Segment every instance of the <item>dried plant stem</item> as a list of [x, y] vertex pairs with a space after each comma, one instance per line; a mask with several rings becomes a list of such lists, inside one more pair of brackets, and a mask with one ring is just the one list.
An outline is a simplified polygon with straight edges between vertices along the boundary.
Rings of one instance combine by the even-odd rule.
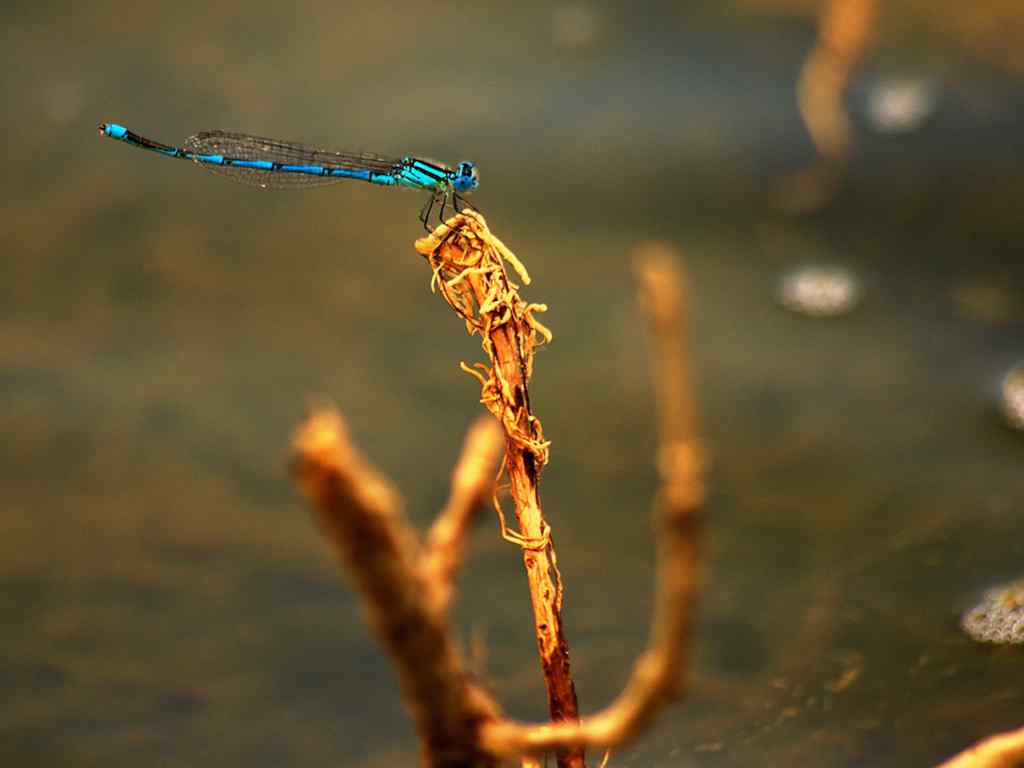
[[654, 243], [637, 251], [636, 268], [651, 341], [652, 370], [658, 407], [659, 429], [658, 465], [662, 483], [656, 509], [656, 534], [658, 545], [657, 591], [648, 647], [637, 661], [627, 687], [619, 697], [604, 710], [577, 723], [553, 723], [547, 726], [532, 726], [499, 719], [484, 724], [480, 733], [485, 750], [500, 754], [547, 751], [574, 744], [596, 747], [611, 747], [635, 738], [667, 703], [683, 694], [697, 587], [697, 515], [703, 503], [702, 452], [696, 434], [690, 375], [680, 330], [684, 300], [670, 247]]
[[[523, 547], [523, 556], [533, 607], [536, 635], [548, 692], [550, 714], [553, 720], [568, 720], [577, 718], [577, 699], [570, 671], [568, 645], [564, 635], [561, 616], [562, 588], [558, 575], [556, 555], [549, 527], [543, 515], [538, 488], [540, 469], [536, 453], [510, 436], [506, 443], [505, 466], [520, 532], [524, 540], [539, 544]], [[533, 428], [537, 423], [531, 413], [525, 377], [526, 367], [520, 357], [516, 326], [506, 324], [490, 330], [495, 365], [501, 367], [500, 377], [507, 385], [513, 403], [520, 403], [515, 423], [519, 431], [529, 434], [535, 439], [543, 439]]]
[[986, 738], [940, 765], [939, 768], [1010, 768], [1024, 764], [1024, 727], [1013, 731], [993, 735]]
[[[520, 544], [530, 592], [537, 643], [552, 721], [578, 721], [578, 705], [561, 615], [562, 589], [550, 527], [545, 520], [539, 496], [539, 477], [549, 453], [540, 422], [532, 413], [528, 389], [534, 346], [551, 335], [531, 317], [544, 307], [523, 303], [505, 271], [503, 258], [509, 259], [528, 283], [528, 275], [513, 254], [488, 229], [482, 215], [466, 211], [415, 244], [418, 251], [429, 258], [443, 296], [465, 322], [471, 333], [479, 332], [491, 366], [483, 366], [484, 374], [474, 373], [483, 385], [482, 401], [499, 420], [507, 432], [504, 467], [519, 529], [511, 538]], [[571, 747], [558, 752], [559, 768], [582, 768], [586, 763], [581, 748]]]

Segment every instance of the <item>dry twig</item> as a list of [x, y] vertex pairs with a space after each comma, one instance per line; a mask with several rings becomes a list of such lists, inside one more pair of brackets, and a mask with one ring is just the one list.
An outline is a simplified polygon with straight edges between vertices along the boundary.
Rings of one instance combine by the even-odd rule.
[[482, 726], [482, 744], [487, 751], [503, 754], [546, 751], [574, 744], [595, 747], [611, 747], [635, 738], [667, 703], [683, 694], [696, 591], [697, 514], [704, 500], [701, 451], [696, 432], [690, 377], [680, 329], [684, 299], [670, 247], [653, 243], [639, 250], [635, 258], [641, 304], [647, 314], [659, 425], [658, 465], [662, 483], [658, 498], [655, 529], [658, 546], [657, 587], [649, 644], [635, 665], [628, 687], [608, 708], [577, 723], [555, 723], [545, 726], [522, 725], [508, 721], [490, 721]]
[[[509, 532], [496, 494], [495, 503], [504, 536], [521, 546], [534, 615], [536, 637], [548, 698], [549, 711], [553, 721], [576, 721], [579, 713], [561, 615], [562, 587], [550, 528], [543, 515], [538, 488], [541, 470], [548, 460], [549, 448], [539, 419], [532, 413], [528, 389], [535, 346], [551, 340], [551, 333], [534, 316], [547, 308], [543, 305], [525, 303], [506, 273], [505, 262], [511, 263], [525, 284], [530, 278], [520, 261], [489, 229], [480, 213], [465, 211], [437, 228], [432, 234], [416, 242], [416, 249], [429, 260], [433, 271], [432, 285], [463, 320], [470, 334], [478, 333], [490, 365], [462, 366], [482, 383], [481, 403], [501, 422], [506, 434], [506, 451], [502, 467], [515, 507], [519, 532]], [[559, 768], [578, 768], [584, 765], [582, 750], [571, 748], [558, 754]]]

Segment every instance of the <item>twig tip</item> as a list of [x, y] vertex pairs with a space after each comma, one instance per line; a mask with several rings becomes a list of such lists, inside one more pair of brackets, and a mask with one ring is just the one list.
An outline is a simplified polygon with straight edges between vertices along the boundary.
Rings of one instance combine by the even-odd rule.
[[297, 428], [293, 440], [293, 452], [297, 459], [325, 463], [329, 458], [338, 454], [340, 448], [348, 443], [346, 426], [340, 412], [331, 406], [318, 405], [311, 408]]

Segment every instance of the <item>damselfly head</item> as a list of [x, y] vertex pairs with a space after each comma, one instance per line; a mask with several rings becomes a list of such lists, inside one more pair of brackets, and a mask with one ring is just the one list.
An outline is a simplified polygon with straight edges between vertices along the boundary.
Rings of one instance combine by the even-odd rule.
[[128, 135], [128, 130], [122, 126], [114, 123], [99, 123], [99, 135], [117, 139], [123, 139]]
[[468, 161], [463, 161], [458, 164], [456, 175], [453, 182], [454, 187], [457, 192], [466, 193], [478, 187], [479, 183], [479, 173], [475, 163]]

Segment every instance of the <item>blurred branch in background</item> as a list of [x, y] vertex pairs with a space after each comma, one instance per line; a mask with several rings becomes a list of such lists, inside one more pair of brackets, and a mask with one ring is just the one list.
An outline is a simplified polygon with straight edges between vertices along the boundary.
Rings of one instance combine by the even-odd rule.
[[[421, 738], [423, 766], [451, 768], [494, 764], [503, 759], [521, 759], [524, 765], [536, 765], [535, 756], [556, 751], [562, 763], [582, 765], [584, 747], [610, 748], [637, 737], [663, 707], [684, 692], [697, 586], [697, 515], [703, 503], [702, 452], [696, 433], [690, 371], [681, 328], [684, 298], [672, 249], [652, 244], [638, 251], [636, 262], [641, 304], [647, 315], [659, 425], [658, 469], [662, 481], [656, 507], [657, 589], [649, 645], [636, 664], [626, 689], [607, 709], [590, 717], [534, 725], [504, 719], [497, 704], [467, 673], [448, 622], [453, 577], [460, 564], [470, 521], [490, 492], [502, 442], [506, 449], [504, 470], [530, 472], [529, 461], [508, 456], [518, 449], [535, 453], [546, 445], [529, 421], [524, 392], [510, 394], [519, 407], [499, 414], [505, 437], [489, 418], [472, 428], [453, 476], [451, 497], [423, 543], [405, 519], [399, 494], [350, 444], [341, 417], [331, 409], [316, 410], [299, 428], [294, 443], [294, 474], [299, 485], [314, 506], [323, 531], [353, 578], [370, 624], [396, 664], [402, 689]], [[437, 247], [459, 248], [464, 256], [476, 249], [505, 249], [476, 214], [461, 214], [436, 232], [435, 252], [426, 248], [438, 269]], [[524, 526], [521, 541], [525, 557], [552, 550], [549, 533], [542, 524], [539, 540]], [[481, 380], [503, 386], [508, 371], [494, 375], [493, 366]], [[508, 429], [510, 423], [532, 436], [526, 447]], [[523, 321], [525, 304], [498, 325]], [[477, 322], [496, 296], [491, 295], [470, 318]], [[523, 470], [510, 469], [517, 460], [523, 463]], [[530, 474], [535, 488], [539, 466]], [[484, 398], [492, 412], [498, 402]], [[519, 371], [524, 385], [529, 369]], [[492, 327], [489, 340], [497, 346]]]
[[844, 96], [851, 79], [866, 52], [877, 14], [876, 0], [832, 0], [823, 8], [819, 21], [817, 42], [805, 61], [797, 83], [797, 99], [800, 113], [819, 156], [818, 163], [782, 179], [778, 191], [780, 207], [796, 213], [816, 210], [827, 204], [835, 194], [852, 147], [852, 130], [844, 103]]
[[[950, 43], [959, 46], [962, 54], [969, 54], [1011, 72], [1024, 73], [1024, 5], [1018, 0], [976, 0], [970, 3], [959, 0], [890, 0], [884, 4], [883, 18], [879, 23], [882, 38], [890, 45], [921, 50], [929, 48], [948, 51]], [[735, 0], [738, 6], [773, 13], [791, 13], [806, 16], [820, 15], [824, 7], [832, 4], [832, 0]]]
[[800, 74], [797, 90], [800, 112], [820, 156], [826, 163], [841, 164], [847, 159], [852, 142], [852, 130], [843, 103], [845, 90], [867, 49], [871, 31], [877, 14], [876, 0], [832, 0], [823, 10], [819, 23], [818, 40], [805, 62]]
[[805, 60], [797, 82], [797, 107], [819, 157], [818, 162], [783, 177], [776, 188], [776, 204], [785, 211], [796, 214], [813, 212], [827, 205], [837, 192], [852, 151], [854, 135], [843, 99], [874, 38], [883, 38], [890, 47], [928, 47], [929, 41], [943, 43], [937, 47], [945, 50], [952, 39], [970, 53], [1013, 72], [1024, 73], [1024, 5], [1018, 0], [982, 0], [970, 4], [954, 0], [900, 0], [884, 4], [884, 18], [877, 0], [737, 0], [740, 5], [771, 11], [818, 15], [817, 42]]

